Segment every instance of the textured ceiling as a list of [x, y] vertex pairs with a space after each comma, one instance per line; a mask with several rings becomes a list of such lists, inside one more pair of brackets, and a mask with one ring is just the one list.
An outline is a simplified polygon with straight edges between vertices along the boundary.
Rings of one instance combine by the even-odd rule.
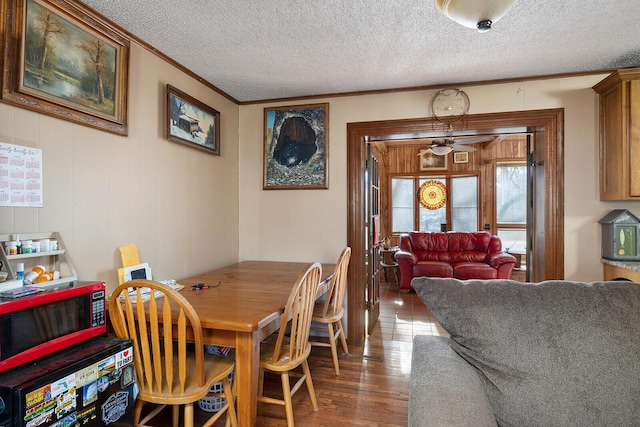
[[87, 4], [131, 33], [209, 82], [236, 100], [242, 102], [305, 96], [440, 85], [595, 71], [640, 66], [640, 0], [620, 0], [606, 3], [601, 0], [517, 0], [509, 12], [485, 34], [463, 27], [442, 15], [431, 0], [247, 0], [243, 1], [197, 0], [186, 2], [170, 0], [82, 0]]

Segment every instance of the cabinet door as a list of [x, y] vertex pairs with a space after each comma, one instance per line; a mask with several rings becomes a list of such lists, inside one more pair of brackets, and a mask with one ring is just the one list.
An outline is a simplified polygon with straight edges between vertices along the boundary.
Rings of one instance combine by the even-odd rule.
[[625, 172], [623, 130], [625, 119], [623, 108], [623, 85], [617, 84], [600, 94], [600, 167], [600, 194], [601, 200], [621, 200], [624, 196], [626, 183], [623, 178]]

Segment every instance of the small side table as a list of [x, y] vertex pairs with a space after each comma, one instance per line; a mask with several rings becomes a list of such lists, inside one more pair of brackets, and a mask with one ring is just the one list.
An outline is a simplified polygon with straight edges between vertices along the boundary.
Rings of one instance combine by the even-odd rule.
[[380, 256], [380, 265], [383, 269], [385, 281], [389, 281], [389, 271], [390, 269], [393, 275], [393, 280], [395, 284], [399, 284], [399, 268], [397, 263], [394, 258], [394, 254], [400, 249], [396, 246], [385, 249], [381, 247], [379, 250]]

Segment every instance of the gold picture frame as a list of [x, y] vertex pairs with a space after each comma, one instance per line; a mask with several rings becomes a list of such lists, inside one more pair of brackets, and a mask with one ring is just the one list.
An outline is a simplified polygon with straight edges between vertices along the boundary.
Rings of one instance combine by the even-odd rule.
[[419, 168], [421, 171], [442, 170], [447, 170], [447, 157], [449, 156], [443, 155], [445, 156], [436, 155], [430, 152], [426, 151], [420, 155], [419, 160]]
[[106, 21], [84, 4], [71, 0], [5, 0], [1, 2], [3, 19], [2, 36], [3, 56], [1, 101], [34, 111], [120, 135], [127, 135], [127, 110], [128, 72], [130, 39], [112, 24]]
[[328, 163], [329, 103], [269, 108], [264, 108], [264, 145], [263, 190], [280, 189], [328, 189]]
[[465, 151], [463, 152], [454, 152], [453, 155], [453, 161], [455, 164], [468, 163], [469, 161], [469, 153]]

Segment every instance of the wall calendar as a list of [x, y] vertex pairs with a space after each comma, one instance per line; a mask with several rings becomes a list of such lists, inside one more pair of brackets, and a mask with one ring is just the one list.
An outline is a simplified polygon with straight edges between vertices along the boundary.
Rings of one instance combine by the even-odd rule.
[[0, 142], [0, 206], [23, 207], [43, 207], [43, 184], [42, 161], [42, 150], [36, 148], [16, 145]]

